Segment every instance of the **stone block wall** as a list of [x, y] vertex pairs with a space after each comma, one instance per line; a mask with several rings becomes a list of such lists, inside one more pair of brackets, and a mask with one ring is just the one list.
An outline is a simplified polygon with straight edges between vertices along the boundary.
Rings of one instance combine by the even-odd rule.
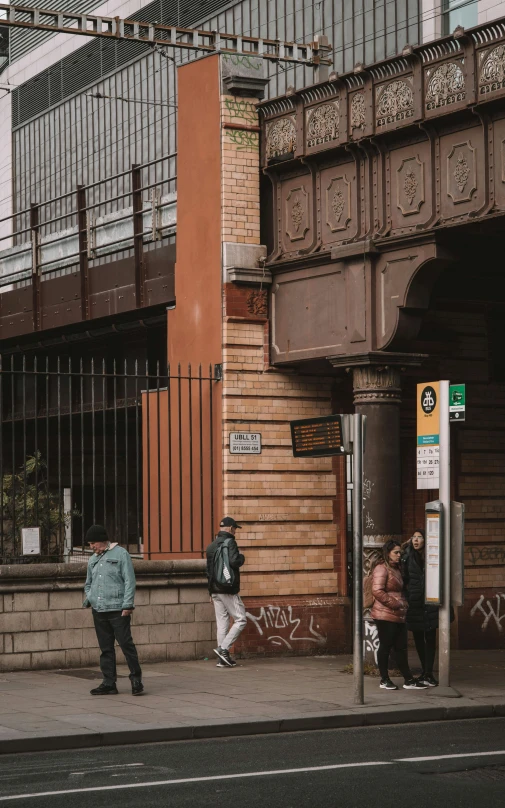
[[[94, 666], [98, 664], [99, 652], [91, 610], [82, 608], [85, 565], [63, 565], [45, 564], [20, 568], [0, 567], [0, 670], [27, 670]], [[203, 561], [177, 561], [173, 562], [135, 562], [137, 578], [136, 606], [132, 619], [132, 632], [142, 662], [158, 662], [179, 659], [197, 659], [210, 655], [215, 644], [214, 611], [207, 592]], [[118, 648], [118, 661], [123, 656]]]

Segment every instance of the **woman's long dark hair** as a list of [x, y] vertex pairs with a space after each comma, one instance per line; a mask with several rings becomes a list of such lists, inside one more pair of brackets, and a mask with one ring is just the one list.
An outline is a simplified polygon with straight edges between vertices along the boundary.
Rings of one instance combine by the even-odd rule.
[[375, 560], [372, 566], [371, 571], [379, 564], [385, 563], [387, 566], [391, 566], [389, 558], [389, 555], [396, 546], [401, 547], [400, 541], [396, 539], [389, 539], [382, 547], [380, 556]]

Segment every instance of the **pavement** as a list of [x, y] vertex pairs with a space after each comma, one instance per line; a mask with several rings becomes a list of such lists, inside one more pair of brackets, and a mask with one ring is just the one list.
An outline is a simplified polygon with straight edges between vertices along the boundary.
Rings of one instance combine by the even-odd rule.
[[118, 695], [93, 697], [88, 692], [101, 681], [100, 668], [0, 673], [0, 753], [79, 748], [322, 729], [470, 718], [505, 717], [504, 650], [452, 652], [452, 684], [461, 697], [453, 698], [439, 688], [422, 691], [380, 691], [378, 677], [365, 676], [365, 705], [353, 704], [353, 677], [343, 670], [351, 661], [349, 656], [258, 658], [241, 660], [235, 669], [216, 668], [216, 659], [143, 665], [145, 692], [141, 697], [132, 697], [126, 668], [118, 667]]

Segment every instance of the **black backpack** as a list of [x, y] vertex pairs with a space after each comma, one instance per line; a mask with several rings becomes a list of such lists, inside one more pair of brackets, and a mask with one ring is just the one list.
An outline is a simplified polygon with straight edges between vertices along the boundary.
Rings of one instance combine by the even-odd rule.
[[217, 547], [213, 560], [213, 581], [217, 583], [224, 590], [232, 588], [235, 582], [235, 574], [230, 565], [229, 558], [229, 545], [232, 539], [226, 539]]

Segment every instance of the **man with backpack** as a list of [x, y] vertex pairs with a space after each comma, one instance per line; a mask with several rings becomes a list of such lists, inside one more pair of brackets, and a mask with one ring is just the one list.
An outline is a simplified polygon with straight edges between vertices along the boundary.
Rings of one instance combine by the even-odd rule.
[[[232, 517], [224, 517], [220, 524], [220, 530], [215, 539], [206, 549], [208, 586], [214, 607], [217, 626], [217, 636], [218, 646], [213, 652], [220, 658], [216, 666], [233, 668], [237, 664], [230, 655], [229, 650], [237, 639], [247, 623], [245, 607], [239, 595], [240, 587], [240, 574], [239, 570], [245, 561], [244, 555], [240, 553], [234, 537], [236, 530], [242, 528]], [[230, 617], [234, 622], [230, 629]]]

